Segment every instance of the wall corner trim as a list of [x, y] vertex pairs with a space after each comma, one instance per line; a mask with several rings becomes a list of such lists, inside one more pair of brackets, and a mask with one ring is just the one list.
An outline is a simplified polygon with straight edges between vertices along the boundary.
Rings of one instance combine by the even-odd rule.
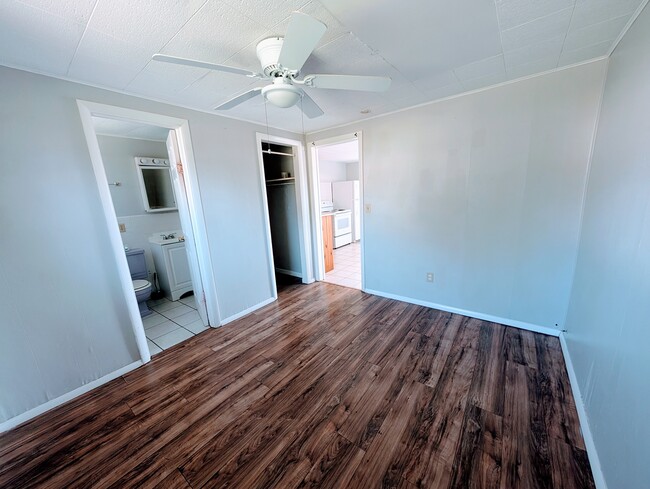
[[0, 433], [10, 430], [44, 413], [86, 393], [123, 375], [143, 365], [143, 361], [139, 360], [94, 380], [89, 382], [75, 389], [36, 407], [7, 420], [0, 424]]
[[577, 378], [566, 341], [566, 333], [562, 332], [559, 337], [572, 392], [578, 415], [581, 429], [588, 457], [591, 467], [596, 489], [607, 489], [607, 485], [603, 474], [598, 455], [588, 421], [586, 409], [581, 395]]
[[363, 291], [370, 294], [414, 304], [457, 314], [521, 329], [557, 337], [560, 335], [560, 330], [552, 328], [500, 317], [453, 307], [443, 305], [384, 292], [370, 289], [364, 289]]

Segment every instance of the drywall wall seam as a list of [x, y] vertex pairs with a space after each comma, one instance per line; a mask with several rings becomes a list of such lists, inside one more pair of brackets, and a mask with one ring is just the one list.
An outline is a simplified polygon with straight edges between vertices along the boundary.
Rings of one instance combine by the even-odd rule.
[[561, 332], [559, 337], [572, 392], [578, 415], [581, 430], [591, 468], [596, 489], [607, 489], [607, 485], [603, 474], [594, 440], [591, 431], [584, 402], [580, 390], [579, 385], [567, 344], [565, 336], [565, 332]]
[[573, 293], [578, 258], [582, 237], [583, 223], [587, 198], [587, 194], [596, 142], [603, 103], [610, 62], [608, 57], [603, 76], [600, 96], [598, 103], [598, 107], [593, 130], [591, 144], [589, 152], [587, 169], [582, 194], [582, 199], [580, 212], [578, 233], [577, 240], [577, 245], [573, 262], [573, 267], [571, 281], [570, 292], [563, 320], [563, 327], [562, 331], [568, 332], [567, 321]]
[[386, 298], [423, 306], [431, 308], [495, 323], [556, 337], [560, 335], [560, 330], [525, 322], [462, 309], [412, 298], [371, 289], [363, 289], [364, 292]]

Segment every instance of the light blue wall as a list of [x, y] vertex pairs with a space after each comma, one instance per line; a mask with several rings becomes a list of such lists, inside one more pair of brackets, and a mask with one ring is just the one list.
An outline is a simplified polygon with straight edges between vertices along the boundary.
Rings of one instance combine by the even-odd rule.
[[[551, 328], [562, 328], [566, 313], [577, 251], [581, 212], [589, 158], [606, 64], [602, 61], [377, 118], [332, 130], [309, 134], [308, 142], [363, 130], [363, 179], [365, 204], [371, 204], [372, 212], [364, 215], [365, 284], [367, 288], [412, 299]], [[426, 282], [426, 273], [434, 272], [434, 283]]]
[[[0, 228], [3, 234], [0, 256], [0, 423], [108, 374], [139, 359], [106, 228], [105, 221], [76, 102], [79, 99], [183, 118], [189, 122], [220, 309], [225, 318], [273, 297], [265, 237], [264, 214], [255, 131], [266, 132], [265, 127], [141, 99], [0, 66]], [[279, 136], [297, 138], [293, 134], [271, 131]]]
[[650, 487], [650, 272], [650, 10], [646, 7], [614, 52], [610, 60], [588, 185], [576, 272], [567, 320], [567, 342], [605, 479], [610, 489]]

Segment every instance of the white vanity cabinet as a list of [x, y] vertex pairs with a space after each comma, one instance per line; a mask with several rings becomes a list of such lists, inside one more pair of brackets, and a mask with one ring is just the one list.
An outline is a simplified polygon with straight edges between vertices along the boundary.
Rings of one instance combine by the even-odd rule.
[[156, 242], [150, 240], [152, 254], [161, 290], [162, 290], [167, 298], [173, 301], [177, 300], [185, 293], [193, 290], [188, 260], [184, 241], [160, 240], [163, 242]]

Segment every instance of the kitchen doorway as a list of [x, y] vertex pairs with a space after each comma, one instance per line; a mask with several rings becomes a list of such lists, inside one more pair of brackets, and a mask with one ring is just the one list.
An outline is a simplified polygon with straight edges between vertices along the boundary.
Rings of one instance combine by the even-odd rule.
[[315, 249], [316, 279], [339, 285], [363, 290], [362, 183], [361, 133], [356, 133], [331, 140], [315, 141], [312, 145], [311, 188], [314, 196], [312, 209], [313, 229], [316, 244]]
[[[219, 316], [205, 232], [187, 121], [170, 117], [88, 102], [77, 101], [120, 278], [140, 355], [145, 364], [156, 353], [194, 335], [211, 325], [219, 325]], [[153, 298], [144, 298], [149, 283]], [[153, 294], [159, 287], [162, 291], [157, 297]]]

